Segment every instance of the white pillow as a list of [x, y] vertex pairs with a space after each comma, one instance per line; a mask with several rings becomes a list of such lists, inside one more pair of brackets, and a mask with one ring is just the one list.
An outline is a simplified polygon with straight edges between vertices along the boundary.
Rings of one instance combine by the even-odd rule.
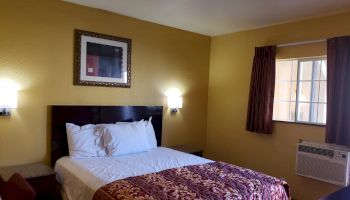
[[80, 126], [70, 123], [66, 123], [66, 127], [68, 143], [69, 151], [70, 156], [74, 158], [82, 158], [91, 157], [106, 156], [107, 154], [103, 144], [102, 136], [101, 132], [96, 130], [97, 125], [90, 124], [82, 126]]
[[145, 121], [144, 120], [145, 125], [147, 138], [151, 148], [156, 148], [157, 146], [157, 142], [154, 129], [152, 123], [151, 124], [152, 117], [150, 117], [149, 120]]
[[129, 122], [116, 122], [116, 124], [127, 124], [142, 123], [144, 125], [145, 129], [145, 133], [147, 137], [147, 138], [150, 148], [156, 148], [157, 146], [157, 142], [154, 129], [152, 123], [151, 124], [152, 117], [152, 115], [147, 121], [143, 120], [143, 119], [139, 121]]
[[143, 123], [138, 122], [134, 123], [121, 123], [106, 127], [103, 136], [104, 144], [107, 150], [109, 156], [116, 156], [147, 151], [151, 149], [146, 136], [145, 131], [145, 127]]

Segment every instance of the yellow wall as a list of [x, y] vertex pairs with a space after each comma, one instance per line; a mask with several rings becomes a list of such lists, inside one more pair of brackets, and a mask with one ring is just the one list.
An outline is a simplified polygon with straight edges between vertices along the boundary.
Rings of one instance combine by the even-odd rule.
[[[254, 52], [254, 47], [268, 45], [319, 39], [350, 34], [350, 13], [318, 18], [253, 30], [229, 34], [212, 38], [211, 47], [211, 59], [210, 59], [207, 137], [206, 155], [211, 158], [225, 161], [267, 173], [274, 176], [286, 178], [291, 186], [293, 196], [298, 199], [309, 200], [316, 199], [337, 189], [338, 187], [318, 181], [300, 177], [295, 175], [295, 160], [296, 144], [300, 138], [316, 141], [324, 141], [324, 127], [286, 123], [274, 123], [274, 130], [272, 135], [257, 135], [245, 131], [248, 98], [251, 70]], [[305, 52], [305, 56], [326, 52], [323, 50], [315, 52]], [[284, 57], [291, 51], [283, 51]], [[325, 44], [319, 44], [322, 48]], [[295, 51], [291, 54], [299, 53]]]
[[[176, 87], [182, 91], [184, 100], [183, 108], [176, 116], [170, 116], [166, 107], [163, 132], [163, 145], [173, 145], [187, 143], [201, 146], [205, 145], [207, 101], [209, 59], [210, 55], [210, 37], [205, 36], [142, 21], [99, 10], [67, 3], [57, 0], [0, 0], [0, 79], [4, 78], [13, 80], [20, 86], [18, 107], [10, 118], [6, 117], [0, 117], [0, 166], [40, 161], [48, 161], [50, 146], [49, 142], [48, 111], [47, 105], [56, 104], [97, 105], [166, 105], [165, 91], [171, 87]], [[77, 86], [73, 85], [73, 37], [74, 29], [80, 29], [133, 39], [132, 40], [132, 85], [130, 89], [119, 88]]]

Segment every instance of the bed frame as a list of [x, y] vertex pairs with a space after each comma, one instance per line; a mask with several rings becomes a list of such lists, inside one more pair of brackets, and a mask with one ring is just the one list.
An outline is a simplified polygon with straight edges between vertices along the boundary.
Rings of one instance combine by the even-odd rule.
[[51, 122], [51, 165], [54, 166], [57, 160], [63, 156], [69, 155], [66, 131], [65, 125], [67, 122], [79, 125], [107, 123], [114, 123], [118, 121], [135, 121], [143, 119], [147, 119], [152, 115], [152, 122], [155, 132], [158, 146], [161, 146], [162, 134], [162, 130], [163, 106], [62, 106], [52, 105], [51, 108], [52, 117]]

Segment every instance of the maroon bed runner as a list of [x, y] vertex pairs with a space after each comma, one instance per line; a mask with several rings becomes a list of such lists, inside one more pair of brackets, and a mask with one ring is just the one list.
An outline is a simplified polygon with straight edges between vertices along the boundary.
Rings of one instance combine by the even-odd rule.
[[262, 200], [289, 200], [289, 188], [287, 183], [283, 180], [273, 177], [248, 169], [221, 162], [215, 162], [206, 164], [189, 166], [165, 170], [160, 172], [139, 176], [126, 178], [126, 179], [115, 181], [104, 186], [97, 190], [94, 196], [94, 200], [141, 199], [156, 199], [161, 200], [165, 199], [169, 200], [176, 199], [231, 199]]

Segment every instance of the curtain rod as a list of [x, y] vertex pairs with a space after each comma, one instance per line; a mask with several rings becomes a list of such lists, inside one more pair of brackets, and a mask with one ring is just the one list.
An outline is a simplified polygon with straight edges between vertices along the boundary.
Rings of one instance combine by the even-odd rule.
[[326, 39], [320, 39], [318, 40], [303, 41], [301, 42], [288, 43], [282, 44], [278, 44], [277, 47], [281, 47], [294, 46], [303, 45], [317, 43], [326, 42]]

